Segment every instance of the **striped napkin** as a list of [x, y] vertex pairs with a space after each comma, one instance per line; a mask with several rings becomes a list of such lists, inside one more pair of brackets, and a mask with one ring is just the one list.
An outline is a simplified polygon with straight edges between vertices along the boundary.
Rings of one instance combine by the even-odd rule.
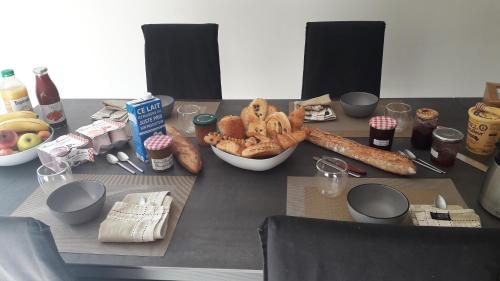
[[149, 242], [164, 238], [166, 233], [168, 217], [172, 201], [172, 197], [169, 191], [161, 191], [163, 192], [135, 193], [126, 195], [123, 201], [116, 202], [100, 226], [98, 240], [102, 242]]

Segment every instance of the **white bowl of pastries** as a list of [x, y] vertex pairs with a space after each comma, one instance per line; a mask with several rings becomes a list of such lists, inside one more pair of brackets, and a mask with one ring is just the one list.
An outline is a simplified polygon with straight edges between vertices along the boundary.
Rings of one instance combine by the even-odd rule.
[[260, 98], [254, 100], [246, 107], [241, 111], [240, 116], [232, 115], [224, 116], [218, 123], [219, 132], [213, 132], [204, 137], [205, 142], [211, 145], [215, 154], [224, 161], [234, 166], [244, 169], [255, 171], [263, 171], [271, 169], [282, 163], [291, 156], [299, 143], [306, 139], [307, 135], [307, 131], [302, 128], [305, 113], [302, 107], [297, 108], [288, 116], [272, 105], [268, 105], [265, 100]]

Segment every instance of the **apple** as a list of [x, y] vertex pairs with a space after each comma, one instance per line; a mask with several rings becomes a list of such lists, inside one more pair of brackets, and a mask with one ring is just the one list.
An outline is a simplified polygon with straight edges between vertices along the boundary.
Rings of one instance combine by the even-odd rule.
[[18, 150], [21, 151], [27, 150], [36, 146], [42, 142], [42, 141], [41, 137], [36, 134], [32, 133], [26, 133], [22, 135], [18, 138], [17, 144]]
[[4, 156], [13, 154], [15, 152], [10, 148], [3, 148], [1, 149], [0, 150], [0, 156]]
[[15, 131], [7, 130], [3, 130], [1, 131], [0, 132], [0, 149], [9, 148], [10, 148], [16, 145], [18, 138], [18, 136], [16, 132]]
[[46, 130], [41, 130], [43, 131], [39, 131], [37, 134], [42, 140], [43, 141], [47, 140], [50, 136], [51, 134], [50, 132]]

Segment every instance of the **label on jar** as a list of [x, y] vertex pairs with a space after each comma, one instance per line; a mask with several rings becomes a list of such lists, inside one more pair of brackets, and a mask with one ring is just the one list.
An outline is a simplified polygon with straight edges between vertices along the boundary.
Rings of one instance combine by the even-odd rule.
[[33, 109], [30, 100], [28, 96], [25, 96], [18, 99], [11, 99], [10, 102], [12, 112], [21, 111], [32, 111]]
[[379, 146], [387, 146], [391, 143], [390, 142], [389, 140], [383, 140], [373, 139], [373, 144]]
[[434, 158], [438, 158], [439, 154], [438, 151], [437, 151], [433, 148], [432, 147], [430, 152], [431, 154]]
[[66, 120], [62, 105], [60, 101], [55, 103], [47, 105], [40, 105], [41, 110], [43, 117], [43, 118], [47, 123], [52, 124], [56, 124]]
[[171, 153], [167, 158], [157, 159], [151, 159], [151, 163], [153, 170], [160, 171], [166, 170], [173, 166], [173, 156]]

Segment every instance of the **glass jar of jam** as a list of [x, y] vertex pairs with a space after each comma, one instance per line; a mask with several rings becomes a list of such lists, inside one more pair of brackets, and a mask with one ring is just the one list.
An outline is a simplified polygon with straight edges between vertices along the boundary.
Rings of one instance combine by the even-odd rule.
[[217, 130], [216, 126], [217, 122], [217, 119], [215, 115], [211, 114], [199, 114], [193, 118], [193, 122], [195, 126], [195, 131], [197, 139], [199, 144], [204, 146], [208, 146], [208, 144], [204, 141], [204, 137], [209, 133], [218, 131]]
[[439, 113], [435, 110], [428, 108], [421, 108], [416, 111], [416, 116], [412, 132], [411, 142], [414, 147], [420, 149], [428, 149], [431, 147], [433, 138], [432, 135], [433, 130], [437, 127]]
[[452, 128], [438, 127], [433, 132], [433, 140], [431, 150], [431, 162], [439, 166], [444, 166], [446, 167], [453, 166], [457, 154], [459, 149], [460, 143], [464, 137], [464, 134], [457, 130]]
[[387, 116], [375, 116], [370, 119], [369, 122], [370, 129], [369, 144], [372, 148], [373, 147], [385, 150], [390, 150], [392, 145], [396, 126], [397, 126], [397, 122], [394, 118]]
[[149, 157], [152, 169], [159, 172], [167, 170], [173, 166], [172, 143], [172, 137], [165, 135], [161, 134], [157, 134], [147, 138], [144, 142], [144, 147], [146, 148], [148, 156]]

